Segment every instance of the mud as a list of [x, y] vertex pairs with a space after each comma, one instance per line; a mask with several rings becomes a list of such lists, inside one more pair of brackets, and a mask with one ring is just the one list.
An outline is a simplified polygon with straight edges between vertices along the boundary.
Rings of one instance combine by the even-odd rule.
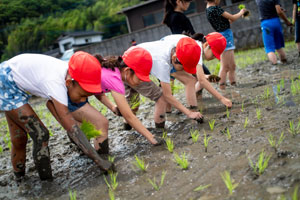
[[[174, 151], [179, 154], [186, 152], [190, 165], [187, 170], [180, 169], [173, 160], [173, 155], [167, 150], [165, 145], [153, 146], [135, 131], [124, 131], [122, 118], [114, 116], [111, 112], [107, 113], [110, 124], [109, 138], [110, 150], [110, 155], [115, 156], [115, 166], [118, 173], [117, 179], [119, 184], [114, 194], [117, 199], [199, 199], [203, 200], [224, 199], [247, 199], [251, 200], [266, 199], [277, 199], [284, 194], [290, 200], [296, 185], [300, 185], [300, 150], [299, 146], [300, 134], [293, 137], [289, 132], [289, 120], [297, 124], [300, 118], [300, 97], [299, 93], [293, 96], [291, 90], [291, 79], [297, 80], [300, 73], [300, 61], [294, 48], [288, 55], [288, 63], [273, 66], [266, 62], [259, 63], [237, 70], [238, 82], [237, 87], [229, 86], [223, 94], [233, 100], [233, 105], [228, 118], [225, 107], [204, 90], [203, 99], [199, 101], [199, 108], [204, 116], [204, 123], [200, 124], [195, 121], [187, 119], [183, 114], [178, 114], [175, 110], [170, 114], [166, 115], [167, 120], [166, 124], [168, 136], [174, 141], [175, 147]], [[109, 199], [108, 190], [104, 180], [104, 176], [94, 162], [79, 151], [70, 141], [65, 131], [48, 114], [44, 101], [36, 98], [32, 105], [52, 134], [49, 144], [54, 181], [40, 181], [31, 156], [32, 142], [30, 138], [27, 147], [26, 177], [20, 184], [15, 181], [10, 160], [10, 153], [3, 140], [6, 131], [5, 126], [1, 128], [2, 133], [0, 143], [4, 147], [4, 151], [0, 154], [0, 199], [69, 199], [69, 190], [77, 191], [77, 199]], [[148, 128], [155, 134], [161, 136], [163, 131], [154, 129], [155, 125], [153, 119], [153, 102], [146, 101], [137, 115]], [[263, 149], [267, 155], [271, 155], [269, 165], [261, 176], [255, 175], [250, 167], [248, 158], [256, 162], [260, 153]], [[232, 178], [239, 184], [230, 197], [220, 174], [228, 170]], [[283, 130], [286, 137], [276, 152], [269, 144], [268, 138], [271, 133], [277, 140]], [[147, 171], [143, 173], [134, 169], [133, 164], [135, 154], [144, 159], [148, 166]], [[159, 181], [163, 170], [167, 171], [164, 183], [159, 191], [155, 191], [147, 180], [155, 178]], [[200, 136], [197, 143], [193, 143], [190, 133], [190, 129], [196, 129], [200, 131]], [[203, 144], [204, 133], [212, 137], [208, 145], [207, 153]], [[197, 186], [211, 184], [208, 188], [197, 192], [193, 191]], [[211, 132], [208, 121], [216, 119], [214, 130]], [[277, 93], [277, 86], [284, 78], [284, 87]], [[184, 92], [181, 91], [175, 95], [184, 102]], [[268, 87], [270, 91], [270, 98], [264, 98], [264, 92]], [[257, 119], [256, 108], [261, 109], [261, 120]], [[232, 137], [229, 141], [226, 134], [228, 128]], [[246, 116], [249, 124], [244, 128]]]

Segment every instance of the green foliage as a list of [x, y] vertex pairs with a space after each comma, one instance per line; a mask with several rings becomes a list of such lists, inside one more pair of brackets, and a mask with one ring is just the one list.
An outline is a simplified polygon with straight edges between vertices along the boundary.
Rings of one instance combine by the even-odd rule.
[[288, 130], [292, 135], [294, 137], [299, 134], [300, 130], [300, 120], [297, 125], [298, 126], [294, 125], [294, 122], [293, 121], [289, 121], [289, 130]]
[[269, 99], [270, 97], [270, 88], [268, 87], [264, 89], [263, 99], [264, 98], [265, 99]]
[[217, 63], [215, 69], [214, 69], [212, 74], [214, 75], [218, 75], [220, 70], [220, 63]]
[[110, 190], [114, 190], [112, 191], [116, 190], [117, 186], [118, 186], [117, 177], [118, 173], [110, 172], [109, 173], [110, 179], [110, 183], [108, 182], [105, 176], [104, 177], [105, 182], [107, 185], [109, 189]]
[[135, 156], [135, 162], [133, 162], [134, 166], [137, 166], [135, 167], [141, 170], [141, 171], [145, 172], [148, 166], [149, 165], [145, 165], [145, 163], [143, 159], [140, 159], [136, 154]]
[[184, 170], [188, 169], [189, 163], [186, 156], [185, 152], [181, 154], [181, 158], [177, 153], [174, 153], [174, 161]]
[[207, 152], [208, 143], [211, 138], [211, 136], [209, 137], [208, 138], [205, 132], [204, 133], [204, 137], [203, 141], [205, 149], [205, 152]]
[[101, 135], [101, 130], [97, 130], [93, 124], [85, 120], [84, 119], [80, 127], [80, 129], [81, 129], [83, 133], [85, 133], [86, 136], [89, 141], [92, 137], [93, 138], [97, 137]]
[[168, 138], [165, 138], [165, 143], [166, 141], [167, 148], [170, 153], [173, 153], [174, 148], [174, 144], [171, 138], [170, 137], [166, 137]]
[[261, 175], [265, 170], [268, 166], [268, 163], [271, 157], [271, 155], [267, 156], [264, 151], [265, 150], [262, 150], [259, 156], [258, 160], [255, 165], [252, 160], [248, 157], [249, 162], [251, 167], [253, 170], [254, 174], [259, 175]]
[[256, 108], [256, 113], [258, 121], [259, 120], [261, 119], [261, 110], [258, 108]]
[[295, 95], [300, 94], [300, 81], [298, 80], [294, 81], [292, 78], [290, 89], [291, 87], [291, 92], [293, 96], [297, 96]]
[[246, 8], [245, 4], [239, 4], [239, 6], [238, 6], [240, 10], [241, 10], [245, 8]]
[[153, 187], [156, 191], [159, 191], [162, 186], [163, 185], [166, 174], [166, 171], [162, 171], [161, 179], [160, 184], [157, 183], [155, 177], [152, 179], [154, 180], [148, 179], [148, 181]]
[[269, 136], [268, 140], [272, 148], [274, 148], [275, 152], [277, 152], [277, 150], [280, 145], [283, 141], [285, 137], [284, 134], [284, 132], [282, 132], [277, 142], [276, 143], [276, 138], [274, 138], [274, 137], [271, 133]]
[[192, 139], [192, 140], [195, 144], [197, 142], [200, 135], [198, 130], [195, 130], [191, 129], [190, 132]]
[[112, 163], [114, 163], [115, 157], [113, 156], [108, 156], [108, 161]]
[[244, 128], [246, 128], [248, 124], [248, 117], [246, 117], [245, 120], [244, 124]]
[[69, 190], [69, 194], [70, 200], [76, 200], [77, 198], [76, 191], [71, 192], [73, 191], [71, 190]]
[[227, 131], [227, 136], [228, 140], [231, 140], [231, 135], [228, 127], [227, 126], [226, 133]]
[[163, 132], [162, 138], [165, 139], [167, 138], [167, 133], [168, 132], [164, 131]]
[[113, 190], [109, 189], [109, 196], [110, 200], [115, 200], [115, 195]]
[[232, 195], [234, 189], [240, 184], [237, 183], [233, 183], [235, 182], [232, 178], [231, 180], [230, 173], [228, 171], [224, 171], [224, 173], [221, 173], [221, 176], [229, 192], [229, 195]]
[[0, 155], [3, 151], [3, 148], [1, 144], [0, 147]]
[[201, 191], [211, 186], [211, 184], [208, 184], [203, 186], [201, 185], [199, 186], [192, 191], [198, 192], [196, 191]]
[[[209, 125], [212, 132], [214, 129], [215, 119], [213, 119], [209, 121]], [[228, 110], [228, 109], [227, 108], [227, 110]]]

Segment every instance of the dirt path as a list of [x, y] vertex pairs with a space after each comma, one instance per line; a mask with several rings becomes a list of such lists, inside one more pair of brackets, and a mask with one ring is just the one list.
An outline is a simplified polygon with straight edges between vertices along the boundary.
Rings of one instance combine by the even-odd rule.
[[[296, 185], [300, 185], [300, 147], [300, 134], [293, 137], [289, 132], [289, 121], [293, 121], [296, 127], [300, 119], [300, 91], [295, 94], [291, 90], [291, 78], [296, 82], [300, 74], [300, 61], [295, 52], [288, 56], [289, 64], [272, 66], [266, 62], [253, 65], [238, 71], [239, 86], [235, 87], [229, 87], [224, 95], [232, 99], [234, 104], [232, 109], [227, 114], [225, 108], [205, 91], [199, 106], [205, 117], [204, 124], [198, 124], [173, 110], [173, 113], [168, 115], [167, 130], [168, 135], [174, 142], [175, 147], [174, 152], [180, 154], [185, 152], [188, 157], [189, 165], [188, 170], [182, 170], [174, 161], [173, 154], [169, 153], [165, 146], [152, 147], [146, 140], [134, 131], [122, 131], [122, 118], [117, 119], [110, 114], [110, 138], [111, 154], [116, 157], [115, 162], [118, 173], [117, 179], [119, 184], [114, 193], [117, 199], [181, 199], [199, 199], [203, 200], [214, 199], [247, 199], [251, 200], [264, 199], [276, 199], [283, 195], [290, 199]], [[53, 134], [50, 140], [50, 145], [54, 182], [41, 182], [35, 172], [31, 154], [31, 141], [27, 153], [27, 179], [18, 184], [14, 181], [8, 147], [0, 155], [0, 199], [69, 199], [69, 190], [77, 191], [77, 199], [109, 199], [108, 190], [103, 176], [95, 165], [87, 157], [82, 155], [69, 141], [65, 132], [48, 114], [43, 102], [36, 102], [35, 106], [40, 116], [45, 116], [43, 120]], [[255, 175], [249, 164], [248, 157], [256, 163], [262, 149], [267, 155], [271, 155], [267, 169], [259, 176]], [[146, 101], [138, 116], [147, 127], [153, 127], [153, 103]], [[230, 197], [220, 174], [227, 170], [238, 185]], [[135, 154], [144, 159], [148, 166], [147, 171], [143, 172], [132, 169]], [[163, 170], [167, 172], [164, 183], [159, 191], [154, 190], [147, 180], [155, 178], [159, 181]], [[269, 145], [268, 138], [271, 133], [277, 140], [283, 131], [285, 138], [276, 151]], [[190, 129], [199, 130], [200, 135], [197, 142], [193, 143], [190, 134]], [[203, 143], [204, 131], [210, 139], [208, 146], [209, 151], [205, 152]], [[195, 192], [194, 188], [210, 184], [208, 188]], [[211, 120], [215, 120], [214, 131], [210, 130], [209, 124]], [[175, 95], [184, 102], [183, 91]], [[5, 147], [3, 132], [0, 144]], [[261, 119], [257, 119], [258, 108], [261, 113]], [[231, 140], [227, 136], [227, 128], [231, 135]], [[160, 136], [162, 132], [151, 129]], [[246, 117], [249, 123], [244, 128]], [[270, 95], [265, 94], [268, 87]], [[283, 86], [278, 90], [277, 85]]]

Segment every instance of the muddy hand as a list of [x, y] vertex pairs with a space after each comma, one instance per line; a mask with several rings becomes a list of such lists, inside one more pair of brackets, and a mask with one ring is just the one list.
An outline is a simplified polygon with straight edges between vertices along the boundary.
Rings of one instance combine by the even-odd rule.
[[221, 78], [219, 76], [215, 75], [209, 75], [208, 77], [208, 81], [211, 82], [215, 83], [219, 82]]
[[232, 103], [231, 100], [228, 99], [224, 97], [221, 99], [221, 101], [226, 107], [231, 108], [232, 107]]
[[203, 117], [201, 113], [199, 112], [192, 112], [187, 116], [190, 118], [195, 120], [199, 123], [202, 123], [203, 121]]
[[153, 139], [153, 143], [151, 143], [155, 146], [159, 146], [165, 143], [165, 141], [162, 137], [156, 136], [154, 136]]
[[113, 110], [114, 114], [118, 116], [122, 116], [121, 112], [120, 111], [116, 105]]

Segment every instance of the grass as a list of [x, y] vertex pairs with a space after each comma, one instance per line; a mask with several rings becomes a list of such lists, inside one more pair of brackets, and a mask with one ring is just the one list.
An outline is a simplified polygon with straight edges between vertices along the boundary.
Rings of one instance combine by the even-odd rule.
[[152, 179], [154, 180], [148, 179], [148, 181], [153, 187], [156, 191], [159, 191], [162, 186], [163, 185], [166, 174], [166, 171], [162, 171], [161, 179], [159, 184], [157, 183], [155, 177]]
[[231, 135], [229, 129], [230, 128], [226, 128], [226, 131], [228, 140], [231, 140]]
[[203, 141], [205, 149], [205, 153], [206, 151], [207, 153], [208, 143], [211, 138], [211, 136], [209, 137], [208, 138], [205, 132], [204, 133], [204, 137]]
[[235, 182], [232, 178], [231, 180], [230, 173], [227, 171], [223, 171], [225, 172], [221, 173], [221, 176], [229, 192], [229, 195], [232, 195], [234, 189], [240, 184], [237, 183], [233, 183]]
[[248, 157], [249, 162], [251, 167], [253, 170], [254, 174], [259, 175], [261, 175], [265, 170], [268, 166], [268, 163], [271, 157], [271, 155], [267, 156], [264, 151], [265, 150], [262, 150], [259, 156], [258, 160], [255, 165], [252, 160]]
[[[213, 119], [209, 121], [209, 125], [212, 132], [214, 130], [215, 120], [216, 119]], [[228, 109], [227, 108], [227, 110], [228, 110]]]
[[274, 137], [271, 133], [269, 136], [268, 140], [271, 146], [275, 151], [276, 152], [280, 145], [283, 141], [285, 137], [284, 134], [284, 132], [282, 132], [277, 142], [276, 143], [276, 138], [274, 138]]
[[261, 119], [261, 110], [258, 108], [256, 108], [256, 113], [258, 121], [259, 120]]
[[181, 169], [185, 170], [188, 169], [189, 165], [189, 163], [187, 159], [187, 157], [185, 153], [185, 152], [181, 154], [181, 158], [177, 153], [174, 153], [174, 160], [181, 168]]
[[135, 156], [135, 161], [133, 162], [134, 166], [137, 166], [135, 167], [139, 169], [144, 172], [145, 172], [148, 166], [147, 164], [146, 166], [144, 160], [140, 159], [136, 154]]
[[71, 192], [73, 191], [71, 190], [69, 190], [69, 194], [70, 200], [76, 200], [77, 198], [77, 196], [76, 191]]
[[174, 144], [171, 138], [170, 137], [166, 137], [168, 138], [165, 138], [165, 143], [166, 141], [167, 148], [170, 153], [173, 153], [174, 148]]
[[89, 141], [91, 139], [97, 137], [101, 135], [101, 130], [97, 130], [93, 124], [85, 120], [84, 119], [80, 127], [80, 128], [82, 131], [86, 136]]
[[244, 128], [246, 128], [248, 124], [248, 117], [246, 117], [245, 120], [244, 124]]
[[110, 172], [109, 171], [110, 180], [110, 184], [104, 175], [104, 178], [105, 182], [107, 185], [109, 189], [110, 190], [114, 190], [112, 191], [116, 190], [117, 186], [118, 186], [117, 177], [118, 173]]
[[195, 130], [191, 129], [190, 132], [192, 139], [192, 140], [195, 144], [197, 142], [200, 135], [198, 130]]
[[198, 192], [196, 191], [201, 191], [211, 186], [211, 184], [208, 184], [203, 186], [201, 185], [199, 186], [192, 191]]
[[294, 137], [299, 134], [300, 130], [300, 120], [297, 125], [298, 126], [294, 125], [294, 122], [293, 121], [289, 121], [289, 130], [288, 130], [292, 135]]

